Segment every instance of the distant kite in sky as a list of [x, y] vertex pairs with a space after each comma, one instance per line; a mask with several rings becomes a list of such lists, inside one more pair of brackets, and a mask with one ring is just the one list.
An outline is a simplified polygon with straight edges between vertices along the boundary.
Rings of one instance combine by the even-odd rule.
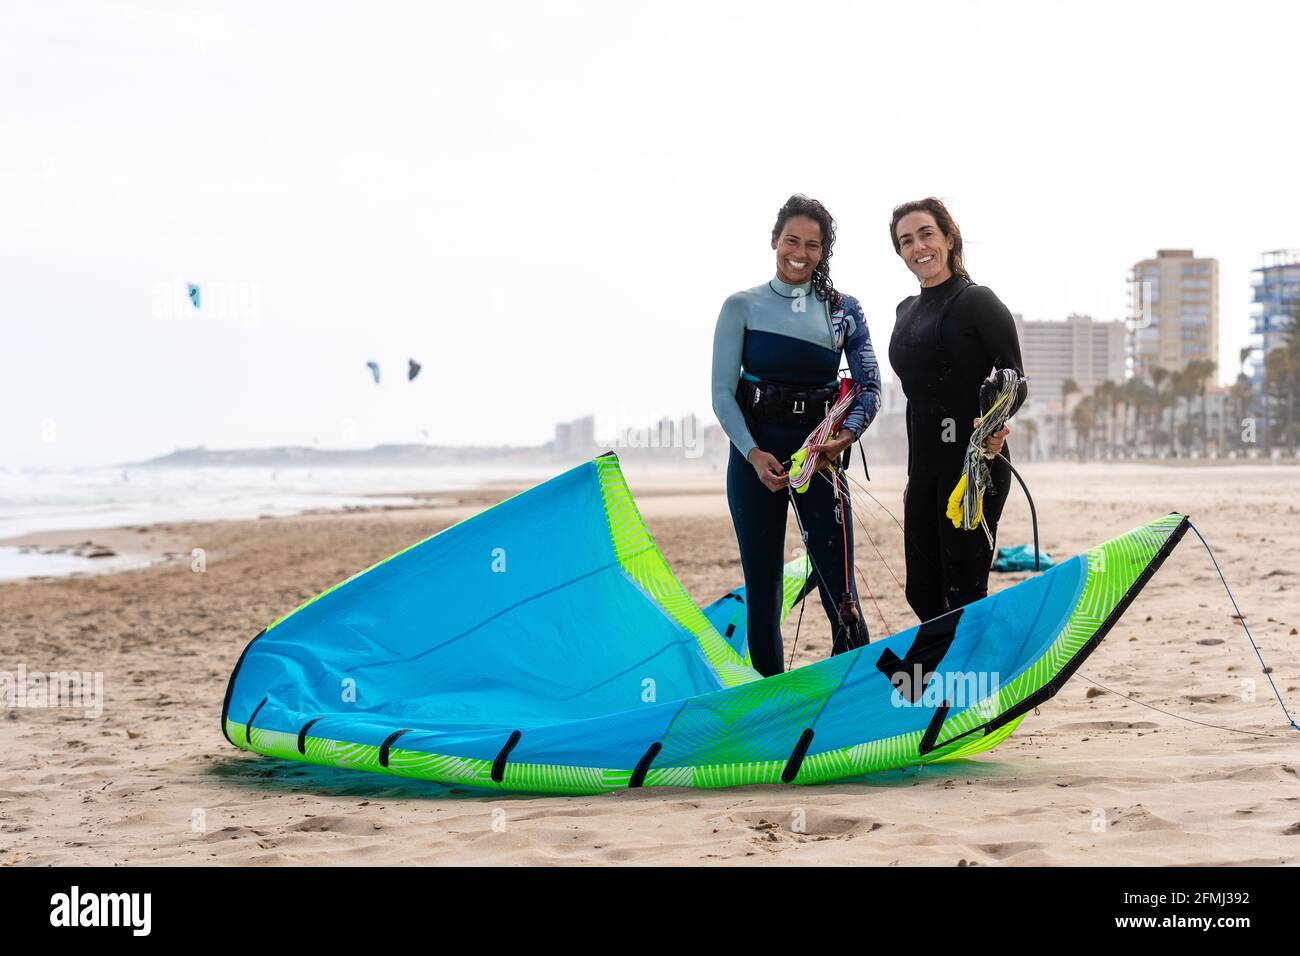
[[196, 310], [200, 308], [200, 286], [193, 284], [188, 284], [187, 286], [189, 299]]
[[372, 374], [375, 383], [379, 384], [381, 376], [379, 364], [373, 361], [368, 361], [366, 364]]
[[407, 361], [409, 361], [408, 376], [408, 381], [414, 380], [419, 373], [422, 367], [421, 364], [412, 358]]

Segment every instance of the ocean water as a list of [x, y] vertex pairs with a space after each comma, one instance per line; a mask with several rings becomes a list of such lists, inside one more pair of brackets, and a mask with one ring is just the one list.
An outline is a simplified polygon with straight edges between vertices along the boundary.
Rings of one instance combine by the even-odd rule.
[[550, 476], [542, 467], [513, 466], [463, 467], [452, 466], [436, 468], [288, 468], [228, 467], [170, 468], [0, 469], [0, 580], [120, 568], [111, 558], [90, 559], [67, 555], [51, 555], [4, 545], [12, 539], [38, 532], [130, 526], [159, 523], [240, 519], [298, 514], [305, 511], [385, 504], [418, 504], [418, 500], [404, 494], [475, 487], [498, 481], [532, 483]]
[[152, 563], [150, 559], [139, 555], [118, 555], [111, 557], [93, 558], [67, 553], [46, 553], [27, 548], [0, 546], [0, 581], [21, 580], [36, 577], [60, 577], [75, 574], [98, 574], [145, 566]]

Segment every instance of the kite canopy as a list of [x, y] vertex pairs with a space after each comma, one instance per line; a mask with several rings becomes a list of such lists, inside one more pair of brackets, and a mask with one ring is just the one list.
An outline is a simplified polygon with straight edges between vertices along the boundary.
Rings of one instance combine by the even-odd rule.
[[[228, 682], [222, 729], [233, 744], [265, 755], [478, 788], [560, 793], [589, 793], [641, 786], [724, 786], [761, 783], [817, 783], [976, 753], [1004, 740], [1026, 712], [1051, 697], [1103, 637], [1185, 531], [1188, 519], [1178, 513], [1159, 518], [997, 594], [854, 651], [764, 680], [746, 664], [742, 589], [701, 610], [677, 582], [642, 521], [614, 455], [608, 453], [424, 540], [317, 596], [267, 628], [247, 646]], [[807, 566], [796, 562], [787, 567], [786, 607], [805, 590]]]

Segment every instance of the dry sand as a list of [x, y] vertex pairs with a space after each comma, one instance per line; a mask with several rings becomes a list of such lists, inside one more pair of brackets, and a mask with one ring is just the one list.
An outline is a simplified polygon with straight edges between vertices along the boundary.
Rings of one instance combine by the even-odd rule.
[[[1300, 860], [1300, 733], [1287, 727], [1200, 542], [1190, 533], [1078, 675], [999, 749], [970, 761], [875, 775], [850, 784], [701, 791], [640, 790], [587, 798], [469, 795], [422, 783], [266, 759], [232, 749], [219, 732], [219, 713], [228, 675], [246, 640], [302, 599], [506, 494], [498, 489], [457, 495], [433, 507], [62, 535], [70, 543], [135, 535], [183, 558], [143, 569], [72, 579], [0, 584], [0, 671], [103, 671], [105, 705], [96, 719], [70, 709], [0, 709], [0, 864], [694, 864], [1289, 864]], [[1216, 551], [1290, 707], [1300, 707], [1300, 471], [1285, 467], [1171, 468], [1154, 465], [1043, 465], [1025, 470], [1040, 511], [1044, 548], [1065, 557], [1172, 509], [1189, 512]], [[628, 477], [654, 535], [688, 591], [703, 604], [740, 581], [740, 571], [720, 478], [641, 476], [631, 467]], [[879, 600], [879, 610], [863, 595], [874, 637], [915, 624], [898, 587], [860, 531], [857, 558]], [[859, 496], [857, 506], [887, 563], [902, 576], [901, 534], [884, 512]], [[825, 618], [806, 615], [795, 663], [815, 660], [830, 647]], [[1004, 516], [1000, 545], [1029, 540], [1028, 509], [1017, 490]], [[1251, 736], [1184, 722], [1096, 689], [1085, 677], [1186, 718], [1271, 736]], [[902, 484], [899, 471], [876, 471], [870, 490], [897, 515]], [[205, 551], [206, 571], [191, 570], [190, 550]], [[994, 575], [993, 588], [1006, 587], [1024, 575]]]

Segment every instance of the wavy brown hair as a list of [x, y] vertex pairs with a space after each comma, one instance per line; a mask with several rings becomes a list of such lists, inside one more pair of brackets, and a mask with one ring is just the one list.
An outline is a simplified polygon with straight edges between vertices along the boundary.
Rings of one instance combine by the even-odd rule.
[[953, 273], [962, 277], [968, 282], [972, 281], [964, 263], [963, 252], [963, 242], [960, 229], [942, 201], [934, 196], [923, 199], [904, 203], [895, 207], [892, 214], [890, 228], [891, 240], [896, 253], [902, 254], [897, 233], [897, 225], [903, 217], [915, 212], [927, 212], [932, 215], [938, 227], [945, 237], [953, 239], [953, 246], [949, 254], [949, 267]]
[[829, 265], [836, 236], [836, 224], [830, 213], [821, 202], [797, 193], [789, 198], [779, 211], [771, 236], [773, 243], [777, 242], [787, 221], [796, 216], [805, 216], [819, 223], [822, 237], [822, 257], [812, 273], [811, 284], [817, 299], [828, 302], [833, 312], [841, 306], [841, 295], [833, 286], [830, 278]]

